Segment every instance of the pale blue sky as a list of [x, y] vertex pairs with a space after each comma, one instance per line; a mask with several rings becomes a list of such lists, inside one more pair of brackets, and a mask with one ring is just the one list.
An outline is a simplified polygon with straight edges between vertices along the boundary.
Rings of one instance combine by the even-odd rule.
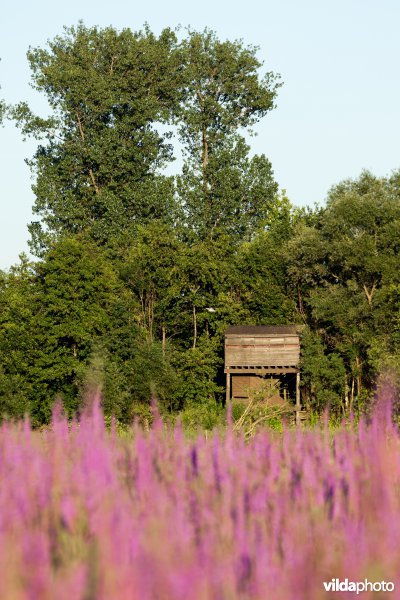
[[[40, 0], [22, 0], [2, 6], [0, 29], [0, 75], [1, 95], [10, 102], [26, 99], [39, 111], [45, 106], [30, 88], [26, 52], [29, 46], [43, 46], [49, 38], [61, 33], [63, 25], [74, 25], [81, 19], [88, 25], [140, 28], [146, 21], [157, 34], [165, 26], [190, 25], [196, 29], [213, 28], [221, 38], [242, 38], [244, 43], [260, 45], [259, 57], [264, 60], [266, 69], [281, 73], [284, 85], [279, 94], [276, 110], [269, 114], [257, 128], [258, 136], [251, 142], [255, 152], [263, 152], [271, 159], [277, 181], [295, 205], [322, 203], [330, 186], [347, 177], [356, 177], [364, 167], [379, 175], [385, 175], [400, 167], [400, 86], [398, 65], [400, 56], [400, 2], [396, 0], [254, 0], [241, 1], [207, 0], [191, 3], [180, 0], [148, 0], [144, 2], [77, 0], [60, 1]], [[32, 194], [30, 174], [23, 158], [33, 155], [34, 142], [22, 142], [19, 132], [9, 124], [0, 131], [0, 268], [6, 268], [16, 261], [19, 253], [27, 248], [27, 224], [31, 219]]]

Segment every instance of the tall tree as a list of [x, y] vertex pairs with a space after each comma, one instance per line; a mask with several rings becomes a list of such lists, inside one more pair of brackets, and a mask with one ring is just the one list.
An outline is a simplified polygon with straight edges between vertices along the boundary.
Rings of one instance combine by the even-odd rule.
[[36, 343], [32, 336], [35, 300], [34, 274], [33, 267], [25, 255], [21, 255], [19, 264], [11, 268], [8, 273], [0, 271], [0, 419], [6, 417], [21, 417], [32, 408], [35, 385], [30, 376], [31, 357], [35, 350]]
[[129, 28], [118, 32], [110, 27], [102, 30], [78, 24], [50, 41], [47, 49], [31, 49], [28, 54], [34, 88], [45, 94], [52, 111], [48, 118], [35, 117], [25, 102], [15, 107], [13, 114], [25, 134], [40, 138], [42, 142], [30, 164], [36, 176], [34, 190], [36, 197], [34, 211], [41, 220], [31, 223], [32, 247], [39, 254], [48, 244], [51, 237], [61, 232], [70, 234], [90, 230], [93, 239], [108, 243], [126, 233], [130, 234], [135, 225], [153, 219], [173, 220], [175, 210], [172, 179], [159, 174], [159, 169], [172, 158], [167, 136], [156, 129], [155, 122], [167, 122], [178, 99], [181, 78], [174, 34], [166, 28], [157, 39], [148, 29], [134, 34]]
[[258, 72], [262, 65], [256, 56], [257, 47], [245, 47], [242, 42], [221, 42], [212, 31], [191, 32], [181, 45], [186, 61], [186, 82], [185, 95], [178, 114], [180, 137], [184, 147], [185, 161], [183, 173], [178, 186], [188, 223], [202, 239], [211, 238], [221, 231], [230, 233], [232, 240], [250, 236], [257, 226], [261, 226], [277, 189], [273, 180], [271, 165], [263, 155], [249, 160], [249, 148], [239, 133], [241, 129], [251, 127], [273, 107], [279, 83], [276, 75], [268, 73], [261, 79]]
[[338, 351], [346, 363], [348, 378], [344, 390], [346, 406], [352, 405], [355, 395], [360, 395], [364, 386], [369, 386], [374, 373], [369, 357], [370, 349], [376, 339], [384, 337], [390, 347], [398, 312], [398, 296], [395, 291], [400, 284], [400, 176], [398, 172], [389, 178], [377, 178], [365, 171], [357, 180], [346, 181], [334, 187], [330, 192], [326, 208], [319, 213], [314, 226], [301, 224], [288, 248], [289, 270], [293, 282], [301, 292], [301, 312], [308, 314], [314, 329], [323, 334], [327, 351]]
[[99, 347], [107, 347], [112, 332], [129, 319], [129, 296], [119, 280], [113, 266], [103, 251], [91, 240], [81, 236], [64, 237], [52, 245], [46, 254], [45, 259], [35, 264], [35, 299], [31, 338], [35, 346], [35, 351], [31, 354], [30, 377], [35, 383], [37, 396], [34, 414], [39, 421], [49, 418], [52, 403], [57, 394], [62, 394], [66, 407], [70, 412], [79, 407], [79, 391], [84, 378], [87, 364], [93, 352]]

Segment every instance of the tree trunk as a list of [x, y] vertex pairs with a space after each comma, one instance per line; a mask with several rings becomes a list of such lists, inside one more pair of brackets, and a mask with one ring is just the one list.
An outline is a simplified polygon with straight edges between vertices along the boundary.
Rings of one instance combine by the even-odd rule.
[[153, 340], [153, 333], [154, 313], [154, 299], [152, 293], [149, 298], [148, 307], [148, 328], [150, 341], [152, 344]]
[[345, 393], [344, 397], [345, 401], [345, 411], [347, 412], [349, 408], [349, 390], [348, 386], [347, 375], [345, 375]]
[[306, 319], [305, 314], [303, 300], [300, 286], [297, 286], [298, 305], [298, 309], [301, 316], [304, 322], [306, 323]]
[[193, 305], [193, 350], [196, 346], [197, 340], [197, 319], [196, 308], [194, 304]]
[[165, 356], [166, 348], [166, 330], [165, 326], [162, 326], [162, 350], [163, 356]]
[[[83, 143], [85, 143], [85, 134], [83, 128], [82, 122], [78, 113], [76, 113], [77, 121], [77, 123], [81, 138]], [[93, 170], [89, 167], [89, 175], [96, 194], [99, 194], [100, 190], [97, 184], [94, 174]]]
[[364, 283], [363, 285], [363, 289], [367, 299], [368, 304], [370, 305], [372, 304], [372, 300], [377, 287], [377, 283], [375, 281], [369, 291], [367, 287]]
[[354, 400], [355, 382], [355, 379], [353, 375], [352, 377], [351, 389], [350, 402], [350, 411], [352, 411], [353, 410]]
[[359, 397], [361, 392], [362, 386], [362, 365], [361, 361], [359, 357], [356, 357], [356, 362], [357, 372], [356, 370], [357, 375], [356, 379], [357, 381], [357, 397]]

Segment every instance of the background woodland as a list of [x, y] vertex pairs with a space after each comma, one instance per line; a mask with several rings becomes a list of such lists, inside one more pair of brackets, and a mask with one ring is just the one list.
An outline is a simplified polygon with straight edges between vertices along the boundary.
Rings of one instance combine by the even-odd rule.
[[[187, 31], [179, 36], [169, 28], [156, 37], [148, 27], [141, 31], [87, 28], [82, 23], [50, 41], [47, 47], [28, 50], [33, 86], [48, 100], [49, 116], [36, 116], [26, 103], [0, 107], [4, 118], [14, 119], [24, 136], [38, 140], [37, 153], [29, 160], [34, 179], [36, 220], [29, 225], [32, 261], [22, 254], [19, 263], [0, 275], [0, 416], [18, 418], [28, 412], [36, 426], [49, 421], [55, 397], [60, 396], [69, 415], [81, 410], [82, 399], [90, 386], [102, 385], [104, 412], [126, 423], [149, 414], [151, 396], [155, 396], [164, 415], [180, 414], [184, 422], [211, 428], [221, 414], [223, 398], [223, 333], [228, 325], [245, 324], [267, 325], [296, 323], [303, 325], [302, 343], [303, 403], [317, 413], [327, 407], [338, 416], [367, 407], [378, 373], [388, 370], [396, 374], [400, 363], [400, 170], [380, 179], [368, 172], [333, 186], [323, 207], [297, 209], [275, 182], [272, 166], [266, 155], [253, 155], [249, 143], [251, 128], [275, 108], [281, 81], [278, 75], [263, 70], [255, 48], [240, 41], [220, 41], [212, 31]], [[177, 155], [179, 167], [171, 175]]]

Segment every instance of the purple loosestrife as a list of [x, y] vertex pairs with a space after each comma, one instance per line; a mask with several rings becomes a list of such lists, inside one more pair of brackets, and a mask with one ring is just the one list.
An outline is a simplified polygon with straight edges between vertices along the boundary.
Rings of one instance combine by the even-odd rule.
[[[265, 429], [246, 442], [230, 425], [225, 433], [188, 441], [179, 425], [173, 432], [164, 427], [159, 415], [154, 411], [155, 425], [149, 432], [134, 426], [130, 436], [118, 437], [114, 423], [109, 431], [105, 428], [98, 397], [90, 401], [78, 422], [68, 423], [59, 405], [55, 408], [52, 427], [42, 432], [32, 431], [28, 423], [3, 425], [0, 430], [0, 598], [43, 600], [63, 599], [124, 600], [315, 600], [328, 597], [322, 584], [336, 578], [353, 580], [394, 581], [399, 589], [387, 597], [399, 597], [400, 533], [400, 436], [391, 420], [390, 389], [385, 388], [370, 420], [347, 424], [338, 429], [289, 430], [277, 435]], [[374, 592], [364, 592], [363, 598], [373, 597]]]

